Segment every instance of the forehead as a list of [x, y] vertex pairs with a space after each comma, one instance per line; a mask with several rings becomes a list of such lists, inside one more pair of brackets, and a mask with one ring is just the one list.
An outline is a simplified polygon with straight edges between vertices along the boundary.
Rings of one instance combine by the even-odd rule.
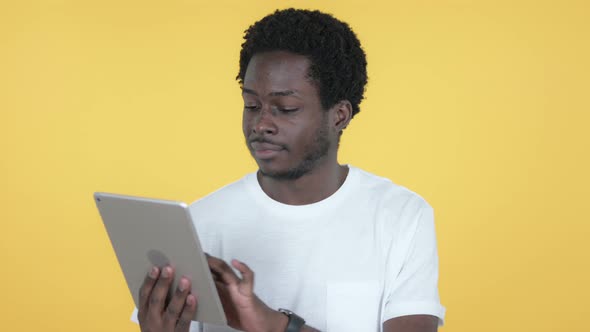
[[309, 74], [310, 60], [305, 56], [283, 51], [275, 51], [255, 54], [251, 59], [246, 70], [243, 83], [245, 88], [255, 91], [260, 94], [271, 93], [277, 91], [283, 91], [290, 90], [302, 93], [309, 93], [316, 89], [310, 81]]

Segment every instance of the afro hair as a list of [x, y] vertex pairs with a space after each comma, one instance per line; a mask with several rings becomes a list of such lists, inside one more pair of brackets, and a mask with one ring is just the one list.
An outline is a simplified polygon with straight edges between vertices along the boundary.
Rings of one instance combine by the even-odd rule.
[[352, 117], [360, 111], [359, 105], [364, 97], [365, 86], [367, 82], [366, 56], [357, 37], [347, 23], [338, 20], [331, 15], [316, 11], [289, 8], [284, 10], [278, 10], [256, 22], [246, 30], [240, 54], [239, 73], [236, 79], [242, 84], [248, 64], [253, 56], [258, 53], [276, 51], [286, 51], [305, 56], [310, 60], [309, 78], [318, 86], [322, 107], [327, 110], [340, 101], [347, 100], [352, 104]]

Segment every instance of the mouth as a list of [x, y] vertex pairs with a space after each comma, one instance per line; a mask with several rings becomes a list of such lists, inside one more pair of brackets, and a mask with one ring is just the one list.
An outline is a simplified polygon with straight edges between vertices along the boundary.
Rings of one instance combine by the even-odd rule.
[[251, 150], [253, 153], [255, 158], [263, 160], [266, 159], [270, 159], [275, 157], [285, 149], [281, 145], [265, 142], [258, 142], [256, 141], [251, 143], [250, 142]]

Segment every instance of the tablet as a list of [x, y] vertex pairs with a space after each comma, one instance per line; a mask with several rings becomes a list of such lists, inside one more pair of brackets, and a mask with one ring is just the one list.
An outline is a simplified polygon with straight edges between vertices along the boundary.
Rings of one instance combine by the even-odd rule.
[[198, 301], [197, 311], [192, 320], [219, 325], [227, 325], [227, 320], [204, 253], [201, 247], [191, 215], [186, 204], [181, 202], [152, 199], [104, 193], [95, 193], [94, 198], [119, 263], [136, 306], [139, 307], [139, 289], [152, 266], [164, 267], [169, 264], [175, 268], [175, 278], [169, 297], [176, 288], [181, 276], [188, 276], [192, 281], [192, 294], [196, 294]]

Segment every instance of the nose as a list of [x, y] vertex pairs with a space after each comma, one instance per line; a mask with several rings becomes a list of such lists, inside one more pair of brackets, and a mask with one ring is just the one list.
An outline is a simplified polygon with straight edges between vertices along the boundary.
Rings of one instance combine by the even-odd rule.
[[255, 119], [254, 125], [252, 129], [254, 133], [261, 135], [273, 135], [277, 133], [278, 129], [274, 121], [273, 116], [269, 110], [262, 109], [259, 113]]

